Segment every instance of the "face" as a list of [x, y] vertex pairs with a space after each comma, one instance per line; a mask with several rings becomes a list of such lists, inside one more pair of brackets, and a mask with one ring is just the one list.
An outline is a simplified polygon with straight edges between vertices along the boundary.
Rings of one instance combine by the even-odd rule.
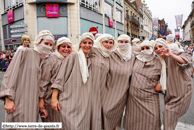
[[166, 47], [158, 44], [156, 44], [154, 48], [155, 53], [159, 56], [162, 57], [164, 57], [164, 52], [166, 48], [164, 48]]
[[121, 44], [125, 44], [130, 43], [126, 40], [119, 40], [118, 43]]
[[72, 51], [71, 46], [70, 46], [66, 43], [64, 43], [60, 45], [58, 49], [58, 52], [65, 57], [69, 55], [71, 52]]
[[102, 44], [106, 49], [110, 51], [113, 47], [114, 43], [113, 40], [109, 39], [111, 40], [106, 40], [102, 42]]
[[87, 54], [92, 50], [93, 42], [91, 39], [87, 39], [83, 40], [80, 44], [80, 46], [85, 54]]
[[51, 47], [53, 42], [53, 41], [48, 39], [44, 39], [39, 43], [45, 45], [49, 47]]
[[142, 48], [141, 46], [141, 51], [145, 50], [149, 50], [151, 48], [148, 46], [143, 46]]
[[30, 40], [26, 38], [23, 40], [23, 44], [27, 46], [29, 44]]

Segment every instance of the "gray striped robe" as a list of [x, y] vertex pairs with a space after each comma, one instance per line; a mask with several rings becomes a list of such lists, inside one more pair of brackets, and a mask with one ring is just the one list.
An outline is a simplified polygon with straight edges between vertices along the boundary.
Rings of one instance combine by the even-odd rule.
[[42, 121], [45, 122], [60, 122], [60, 115], [55, 110], [51, 108], [51, 103], [52, 91], [51, 86], [54, 82], [58, 73], [58, 71], [60, 67], [62, 60], [60, 59], [55, 55], [52, 55], [48, 57], [44, 59], [44, 60], [41, 67], [41, 80], [40, 85], [39, 96], [40, 98], [44, 98], [45, 106], [46, 111], [47, 109], [48, 115], [46, 118], [42, 118]]
[[93, 92], [92, 97], [92, 103], [94, 107], [92, 109], [92, 118], [91, 122], [92, 126], [92, 130], [101, 130], [101, 124], [102, 126], [101, 119], [101, 104], [102, 98], [101, 94], [105, 91], [103, 90], [106, 89], [107, 77], [109, 69], [109, 58], [107, 57], [108, 58], [103, 57], [101, 53], [99, 52], [97, 48], [93, 48], [90, 54], [90, 56], [92, 63], [92, 74], [91, 72], [92, 80], [92, 87], [94, 91], [91, 92]]
[[168, 57], [165, 58], [167, 69], [167, 90], [165, 96], [165, 107], [163, 111], [163, 118], [164, 130], [174, 130], [178, 121], [178, 118], [185, 114], [187, 111], [189, 107], [192, 96], [193, 88], [193, 84], [190, 72], [190, 68], [192, 64], [192, 57], [187, 53], [183, 53], [175, 51], [172, 51], [172, 53], [173, 53], [180, 56], [181, 57], [188, 63], [186, 64], [180, 64], [172, 58]]
[[126, 109], [125, 111], [124, 124], [124, 128], [127, 130], [160, 130], [161, 124], [160, 117], [159, 98], [159, 94], [155, 92], [155, 87], [159, 80], [161, 72], [161, 64], [159, 59], [155, 58], [153, 60], [149, 62], [148, 61], [146, 65], [141, 61], [137, 59], [135, 62], [133, 69], [132, 78], [130, 86]]
[[32, 49], [26, 48], [19, 50], [11, 62], [5, 74], [4, 75], [3, 81], [1, 87], [0, 98], [2, 99], [7, 96], [8, 97], [12, 100], [14, 101], [15, 108], [14, 112], [9, 114], [5, 112], [5, 122], [36, 122], [38, 121], [39, 109], [39, 105], [38, 107], [39, 102], [38, 89], [39, 91], [38, 86], [40, 82], [40, 72], [41, 56], [39, 53]]
[[77, 52], [73, 52], [67, 56], [63, 61], [59, 70], [59, 72], [54, 83], [51, 87], [51, 88], [58, 89], [59, 91], [59, 100], [60, 110], [59, 110], [62, 122], [62, 129], [67, 130], [92, 130], [90, 123], [91, 119], [91, 115], [92, 103], [91, 105], [92, 98], [96, 98], [92, 96], [93, 92], [92, 91], [92, 87], [91, 66], [91, 62], [90, 58], [87, 59], [88, 69], [89, 76], [86, 83], [84, 84], [82, 80], [82, 76], [81, 75], [79, 61]]
[[135, 57], [132, 53], [131, 58], [131, 59], [126, 62], [124, 61], [117, 50], [113, 52], [110, 57], [110, 69], [107, 80], [107, 88], [102, 94], [102, 102], [104, 129], [107, 130], [113, 130], [119, 122], [121, 119], [123, 114], [124, 108], [126, 104], [127, 96], [127, 92], [129, 88], [130, 78], [131, 78], [132, 70], [133, 64], [134, 66]]

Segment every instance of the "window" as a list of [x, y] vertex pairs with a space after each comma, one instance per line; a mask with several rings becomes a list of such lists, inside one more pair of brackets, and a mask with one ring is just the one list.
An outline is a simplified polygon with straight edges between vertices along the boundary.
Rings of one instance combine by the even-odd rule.
[[98, 12], [100, 12], [100, 0], [80, 0], [80, 4], [84, 5], [86, 7]]
[[112, 6], [105, 2], [104, 5], [104, 12], [107, 16], [112, 18], [113, 15]]
[[116, 20], [120, 22], [122, 22], [122, 12], [120, 10], [116, 9]]
[[15, 5], [23, 2], [22, 0], [4, 0], [5, 9], [10, 8]]

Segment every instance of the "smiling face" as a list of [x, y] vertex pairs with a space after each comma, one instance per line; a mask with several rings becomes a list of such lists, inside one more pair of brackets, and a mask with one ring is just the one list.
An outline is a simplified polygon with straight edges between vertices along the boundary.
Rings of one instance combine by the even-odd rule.
[[45, 46], [51, 47], [53, 42], [53, 41], [48, 39], [44, 39], [42, 40], [41, 40], [40, 44], [47, 45]]
[[72, 51], [71, 46], [70, 46], [66, 43], [61, 44], [58, 48], [58, 52], [65, 57], [69, 55]]
[[165, 46], [158, 44], [156, 44], [154, 48], [155, 53], [159, 56], [161, 57], [165, 57], [164, 54], [165, 48], [166, 50]]
[[27, 38], [26, 37], [23, 41], [23, 46], [26, 47], [27, 47], [28, 43], [29, 45], [30, 40]]
[[91, 39], [88, 38], [84, 40], [80, 43], [80, 46], [82, 49], [85, 55], [86, 55], [92, 50], [93, 42]]
[[114, 41], [111, 39], [107, 40], [106, 40], [102, 42], [102, 44], [107, 50], [111, 51], [112, 47], [113, 49]]

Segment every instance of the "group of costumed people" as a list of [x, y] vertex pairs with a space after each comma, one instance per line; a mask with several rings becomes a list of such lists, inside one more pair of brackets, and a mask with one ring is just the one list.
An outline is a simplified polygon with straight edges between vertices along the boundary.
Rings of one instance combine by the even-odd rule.
[[139, 39], [134, 39], [131, 46], [131, 38], [125, 34], [119, 36], [117, 40], [109, 34], [101, 34], [95, 39], [92, 33], [85, 33], [80, 36], [78, 44], [73, 45], [70, 39], [63, 37], [57, 40], [55, 52], [51, 55], [50, 52], [54, 39], [50, 31], [44, 29], [36, 37], [34, 43], [34, 48], [23, 48], [19, 50], [14, 57], [5, 74], [1, 85], [0, 98], [5, 101], [5, 122], [38, 122], [39, 113], [43, 122], [62, 122], [62, 129], [67, 130], [113, 130], [121, 126], [121, 120], [125, 109], [123, 128], [127, 130], [161, 130], [159, 94], [161, 91], [164, 95], [164, 99], [165, 105], [163, 111], [163, 120], [164, 130], [174, 130], [178, 121], [178, 118], [185, 114], [190, 104], [193, 88], [192, 80], [190, 74], [190, 68], [192, 64], [192, 60], [191, 55], [178, 49], [173, 50], [174, 43], [169, 43], [166, 40], [159, 38], [154, 41], [150, 41], [146, 40], [141, 43]]

